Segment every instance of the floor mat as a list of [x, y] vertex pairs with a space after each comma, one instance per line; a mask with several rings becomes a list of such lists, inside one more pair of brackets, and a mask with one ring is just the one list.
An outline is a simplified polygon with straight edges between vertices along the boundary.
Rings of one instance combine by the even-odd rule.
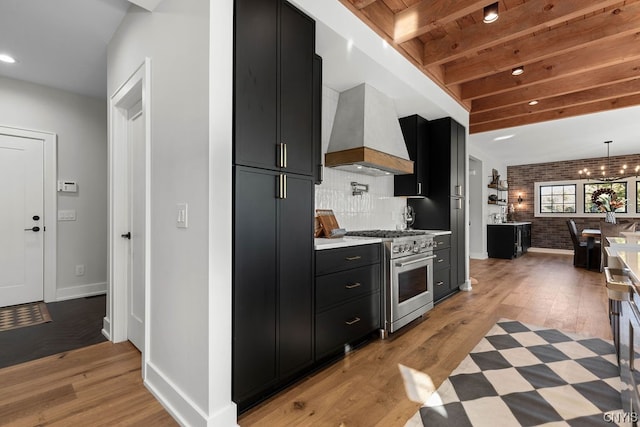
[[35, 325], [52, 321], [52, 319], [44, 302], [37, 302], [33, 303], [24, 304], [0, 308], [0, 332]]
[[553, 329], [537, 327], [510, 320], [501, 319], [431, 396], [412, 420], [420, 420], [423, 426], [485, 426], [492, 427], [552, 425], [557, 426], [571, 426], [624, 425], [620, 394], [621, 386], [614, 345], [610, 342], [595, 338], [587, 338]]

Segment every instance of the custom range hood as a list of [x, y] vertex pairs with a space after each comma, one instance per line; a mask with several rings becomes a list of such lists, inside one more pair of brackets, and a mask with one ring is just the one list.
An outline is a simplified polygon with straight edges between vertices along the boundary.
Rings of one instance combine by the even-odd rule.
[[413, 173], [413, 161], [410, 160], [393, 101], [372, 86], [366, 84], [362, 84], [340, 93], [327, 153], [325, 155], [325, 166], [375, 176], [408, 174]]

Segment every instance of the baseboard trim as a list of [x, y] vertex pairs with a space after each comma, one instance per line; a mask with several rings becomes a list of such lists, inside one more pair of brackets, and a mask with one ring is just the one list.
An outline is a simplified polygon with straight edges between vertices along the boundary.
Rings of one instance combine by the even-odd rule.
[[571, 250], [561, 249], [543, 248], [531, 247], [527, 249], [528, 252], [541, 253], [546, 253], [564, 255], [573, 255], [575, 251]]
[[111, 341], [111, 323], [109, 318], [105, 316], [103, 319], [103, 327], [102, 331], [101, 331], [103, 335], [107, 340]]
[[80, 285], [73, 286], [61, 287], [56, 290], [56, 301], [61, 301], [78, 298], [93, 296], [97, 295], [106, 294], [107, 290], [107, 284], [108, 283], [104, 282], [97, 283]]
[[147, 362], [146, 367], [146, 377], [144, 383], [147, 388], [163, 406], [181, 425], [210, 427], [217, 426], [230, 426], [237, 425], [237, 410], [236, 405], [229, 400], [228, 404], [218, 410], [210, 416], [206, 414], [178, 387], [151, 362]]
[[486, 252], [481, 252], [479, 253], [475, 252], [471, 252], [468, 256], [472, 259], [480, 259], [478, 260], [488, 259], [488, 253]]

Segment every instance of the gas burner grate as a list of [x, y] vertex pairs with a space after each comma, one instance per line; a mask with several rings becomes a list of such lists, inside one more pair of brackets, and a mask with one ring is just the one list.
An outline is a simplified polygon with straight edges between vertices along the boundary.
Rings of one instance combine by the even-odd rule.
[[350, 231], [345, 234], [348, 236], [362, 237], [385, 238], [398, 238], [412, 236], [424, 235], [427, 234], [423, 231], [411, 230], [360, 230], [356, 231]]

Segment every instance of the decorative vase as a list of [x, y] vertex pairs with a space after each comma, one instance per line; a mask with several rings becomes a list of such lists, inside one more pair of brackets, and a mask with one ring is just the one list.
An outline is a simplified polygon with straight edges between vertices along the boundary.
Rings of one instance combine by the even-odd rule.
[[605, 222], [613, 224], [616, 224], [616, 221], [615, 212], [611, 211], [609, 212], [605, 212]]

